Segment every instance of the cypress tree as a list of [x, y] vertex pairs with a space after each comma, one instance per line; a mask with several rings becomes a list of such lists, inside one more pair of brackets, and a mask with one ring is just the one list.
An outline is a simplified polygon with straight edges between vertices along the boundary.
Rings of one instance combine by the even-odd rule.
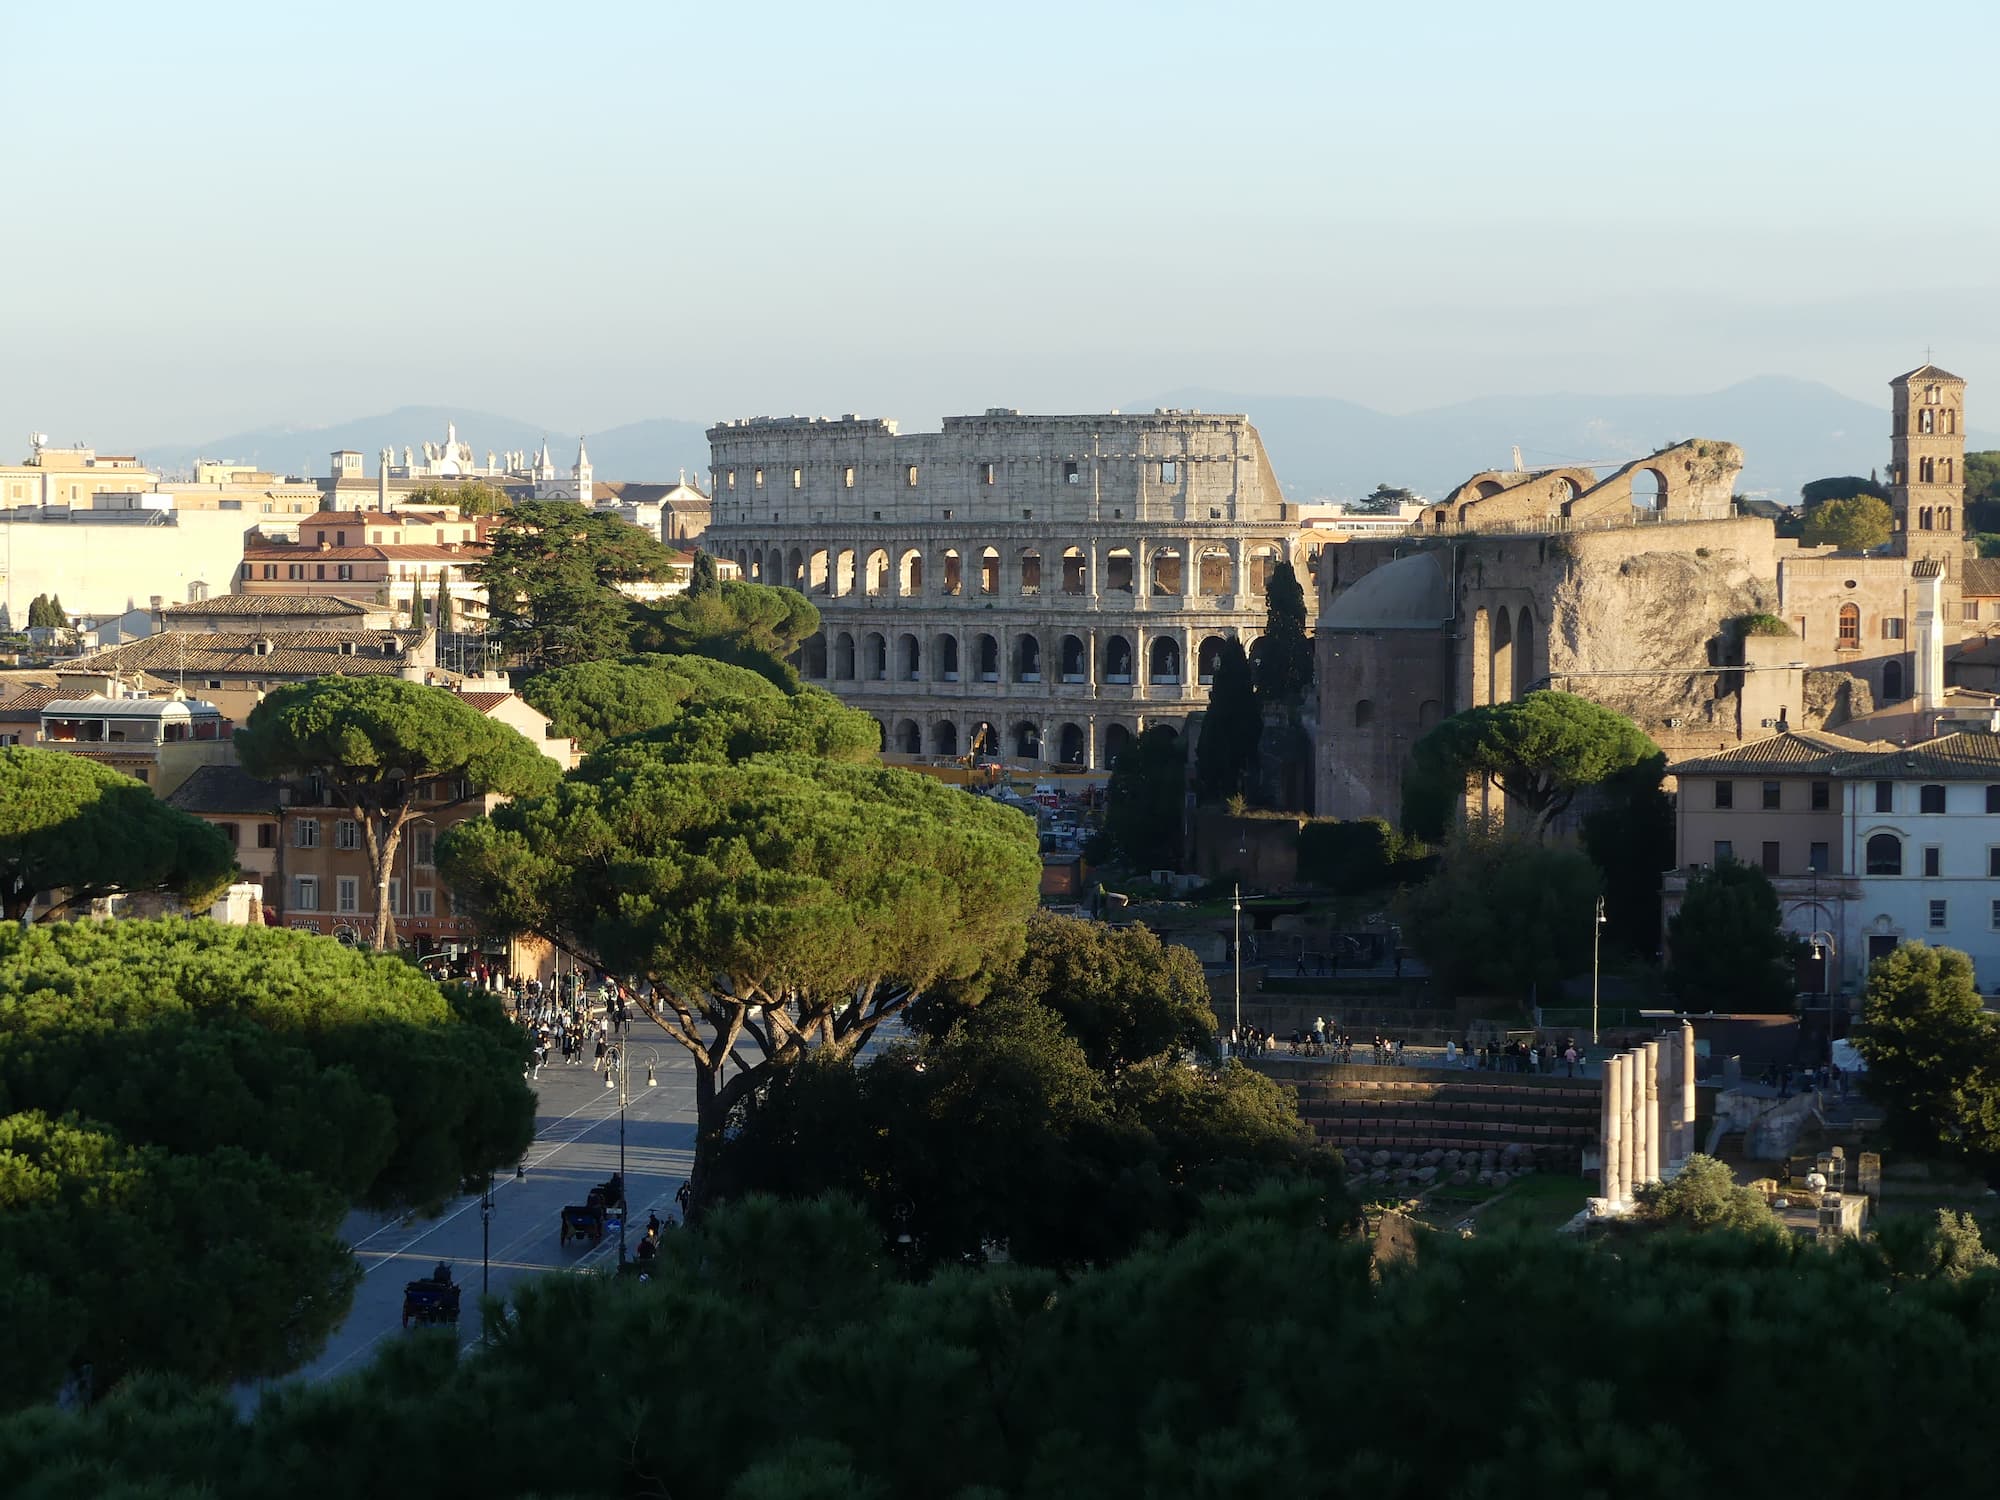
[[713, 557], [704, 550], [697, 549], [694, 555], [691, 579], [687, 591], [690, 596], [697, 596], [719, 592], [719, 582]]
[[441, 570], [439, 581], [435, 609], [435, 626], [440, 633], [451, 631], [453, 622], [452, 613], [452, 598], [449, 591], [448, 570]]
[[1307, 631], [1304, 592], [1289, 561], [1276, 565], [1267, 581], [1267, 616], [1265, 632], [1257, 645], [1254, 666], [1255, 689], [1261, 707], [1299, 704], [1313, 680], [1313, 646]]
[[1242, 793], [1256, 755], [1262, 727], [1260, 710], [1256, 701], [1249, 662], [1239, 640], [1226, 640], [1214, 667], [1210, 693], [1197, 744], [1196, 786], [1199, 801], [1212, 804]]

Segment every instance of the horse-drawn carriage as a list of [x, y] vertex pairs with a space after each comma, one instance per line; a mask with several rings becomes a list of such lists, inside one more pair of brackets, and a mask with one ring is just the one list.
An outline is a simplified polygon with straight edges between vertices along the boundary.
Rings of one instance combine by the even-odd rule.
[[615, 1232], [620, 1226], [625, 1209], [625, 1193], [621, 1174], [614, 1173], [609, 1179], [591, 1190], [584, 1204], [564, 1206], [560, 1216], [560, 1243], [565, 1246], [573, 1239], [586, 1239], [595, 1246], [608, 1230]]
[[402, 1314], [402, 1326], [407, 1329], [413, 1322], [420, 1326], [433, 1326], [458, 1323], [460, 1313], [460, 1288], [453, 1282], [449, 1266], [441, 1264], [431, 1277], [406, 1283]]

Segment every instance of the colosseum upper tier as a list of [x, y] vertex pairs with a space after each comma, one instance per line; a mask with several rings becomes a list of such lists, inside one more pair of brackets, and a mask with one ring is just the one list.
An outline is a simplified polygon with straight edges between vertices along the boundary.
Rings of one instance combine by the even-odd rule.
[[1203, 706], [1221, 644], [1234, 637], [1248, 649], [1264, 627], [1266, 577], [1289, 552], [1290, 518], [1259, 436], [1246, 416], [1165, 410], [1143, 415], [1037, 416], [993, 409], [982, 416], [945, 417], [940, 432], [902, 434], [893, 420], [755, 417], [710, 428], [715, 516], [703, 545], [740, 565], [746, 578], [801, 589], [821, 609], [823, 629], [799, 653], [800, 673], [878, 718], [888, 752], [926, 756], [991, 755], [1022, 763], [1097, 769], [1150, 723], [1180, 727]]

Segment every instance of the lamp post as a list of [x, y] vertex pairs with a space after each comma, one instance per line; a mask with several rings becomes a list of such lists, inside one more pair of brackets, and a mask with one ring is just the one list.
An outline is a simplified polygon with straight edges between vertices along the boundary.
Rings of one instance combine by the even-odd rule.
[[1233, 920], [1233, 936], [1232, 953], [1234, 964], [1234, 1024], [1237, 1046], [1242, 1046], [1241, 1004], [1241, 891], [1239, 882], [1235, 885], [1232, 902]]
[[481, 1207], [482, 1233], [482, 1299], [490, 1294], [490, 1229], [494, 1208], [492, 1172], [488, 1171], [485, 1189]]
[[[618, 1174], [620, 1186], [623, 1192], [626, 1167], [626, 1109], [629, 1099], [629, 1061], [627, 1044], [622, 1039], [616, 1046], [617, 1083], [613, 1084], [611, 1070], [606, 1068], [605, 1089], [616, 1087], [619, 1093], [619, 1157]], [[621, 1203], [619, 1210], [619, 1265], [626, 1262], [626, 1237], [627, 1203]], [[656, 1088], [655, 1055], [650, 1052], [646, 1073], [646, 1088]]]
[[1599, 1043], [1599, 959], [1602, 927], [1606, 924], [1605, 900], [1600, 894], [1596, 899], [1594, 908], [1592, 978], [1592, 1018], [1591, 1039], [1593, 1047]]

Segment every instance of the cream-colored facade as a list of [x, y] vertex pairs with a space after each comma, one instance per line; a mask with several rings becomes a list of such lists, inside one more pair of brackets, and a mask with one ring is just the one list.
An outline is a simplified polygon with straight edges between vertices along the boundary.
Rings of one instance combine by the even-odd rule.
[[804, 591], [820, 609], [824, 629], [801, 651], [801, 674], [879, 718], [888, 751], [915, 756], [991, 755], [1024, 764], [1098, 769], [1152, 722], [1178, 727], [1204, 706], [1214, 660], [1226, 638], [1249, 646], [1264, 626], [1266, 577], [1290, 552], [1291, 518], [1259, 436], [1246, 416], [1175, 412], [1040, 417], [997, 408], [979, 416], [947, 417], [938, 433], [902, 434], [891, 420], [756, 418], [711, 428], [713, 518], [702, 545], [739, 565], [745, 577]]
[[88, 447], [54, 448], [38, 437], [28, 461], [19, 465], [0, 465], [0, 509], [27, 506], [70, 506], [87, 504], [94, 495], [150, 488], [157, 477], [143, 467], [135, 456], [100, 455]]

